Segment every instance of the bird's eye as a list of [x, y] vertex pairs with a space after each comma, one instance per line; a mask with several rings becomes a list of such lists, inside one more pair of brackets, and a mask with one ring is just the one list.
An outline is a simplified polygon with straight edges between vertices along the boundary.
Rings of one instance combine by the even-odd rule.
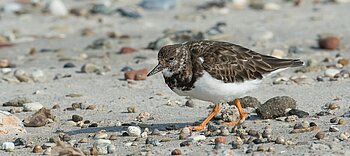
[[170, 58], [169, 57], [169, 61], [173, 61], [174, 59], [174, 57]]

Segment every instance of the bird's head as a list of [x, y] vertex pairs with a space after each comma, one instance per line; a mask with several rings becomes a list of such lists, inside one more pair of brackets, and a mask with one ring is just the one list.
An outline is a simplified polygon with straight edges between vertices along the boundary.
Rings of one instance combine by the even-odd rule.
[[173, 45], [168, 45], [161, 48], [158, 54], [158, 65], [146, 76], [151, 76], [159, 72], [163, 71], [163, 73], [166, 77], [168, 75], [170, 76], [174, 73], [180, 70], [181, 65], [184, 60], [183, 59], [183, 55], [181, 48], [180, 49], [181, 44], [177, 44]]

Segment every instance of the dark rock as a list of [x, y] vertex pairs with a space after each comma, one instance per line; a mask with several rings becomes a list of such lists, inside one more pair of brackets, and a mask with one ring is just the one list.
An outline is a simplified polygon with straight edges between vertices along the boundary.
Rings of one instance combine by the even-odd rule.
[[171, 153], [171, 155], [182, 155], [182, 151], [179, 149], [174, 149]]
[[146, 144], [150, 144], [154, 146], [160, 146], [161, 144], [158, 139], [152, 137], [148, 137], [146, 140]]
[[132, 71], [134, 69], [128, 66], [126, 66], [122, 68], [121, 71], [121, 72], [125, 72]]
[[308, 114], [310, 113], [297, 109], [291, 109], [291, 110], [287, 112], [287, 114], [288, 116], [295, 115], [299, 117], [300, 118], [304, 118], [310, 115]]
[[3, 103], [3, 106], [8, 106], [21, 107], [24, 105], [22, 104], [29, 103], [33, 102], [29, 99], [25, 97], [18, 97], [16, 98], [11, 100], [7, 102]]
[[83, 117], [82, 117], [78, 115], [74, 115], [73, 114], [72, 119], [74, 122], [78, 122], [83, 120]]
[[[249, 107], [256, 108], [260, 106], [261, 105], [260, 101], [259, 101], [254, 97], [248, 96], [246, 96], [242, 98], [239, 98], [240, 102], [242, 107], [245, 108]], [[231, 101], [227, 103], [230, 105], [234, 105], [234, 101]]]
[[72, 63], [68, 63], [64, 64], [63, 68], [72, 68], [77, 67]]
[[194, 103], [193, 100], [190, 99], [186, 101], [185, 106], [193, 108], [194, 107]]
[[140, 4], [141, 7], [145, 9], [152, 10], [167, 10], [174, 9], [176, 6], [177, 1], [175, 0], [143, 0]]
[[89, 127], [98, 127], [98, 124], [97, 123], [93, 123], [88, 126]]
[[279, 117], [285, 116], [285, 113], [286, 109], [291, 108], [296, 108], [296, 102], [293, 98], [286, 96], [279, 96], [270, 99], [264, 103], [265, 104], [259, 106], [256, 110], [256, 111], [258, 115], [259, 116], [264, 119], [271, 119]]
[[139, 14], [136, 10], [134, 10], [127, 8], [120, 8], [116, 10], [118, 11], [116, 12], [119, 12], [121, 16], [122, 16], [135, 19], [140, 18], [141, 18], [140, 12]]
[[25, 142], [27, 141], [21, 138], [18, 138], [13, 142], [15, 146], [21, 146], [26, 145], [27, 142]]

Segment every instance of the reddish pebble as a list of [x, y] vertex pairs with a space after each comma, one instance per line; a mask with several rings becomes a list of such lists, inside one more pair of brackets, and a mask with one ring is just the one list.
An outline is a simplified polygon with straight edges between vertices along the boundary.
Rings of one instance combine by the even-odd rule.
[[323, 49], [334, 50], [338, 48], [340, 43], [340, 38], [336, 36], [330, 36], [326, 37], [321, 37], [318, 41], [319, 47]]
[[224, 137], [220, 136], [215, 139], [215, 144], [226, 144], [226, 137]]
[[43, 152], [43, 148], [41, 146], [37, 145], [35, 145], [33, 149], [33, 153], [42, 153]]
[[171, 155], [181, 155], [182, 153], [180, 149], [174, 149], [171, 153]]
[[127, 54], [132, 53], [138, 50], [136, 50], [136, 49], [129, 47], [122, 47], [120, 51], [121, 54]]
[[145, 80], [147, 77], [148, 71], [145, 67], [144, 69], [136, 70], [134, 70], [126, 72], [124, 76], [126, 80]]

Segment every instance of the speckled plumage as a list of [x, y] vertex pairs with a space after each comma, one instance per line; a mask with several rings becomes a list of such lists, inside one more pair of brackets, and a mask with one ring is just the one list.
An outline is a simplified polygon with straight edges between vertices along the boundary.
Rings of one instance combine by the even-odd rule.
[[[279, 69], [300, 66], [304, 63], [298, 59], [279, 59], [271, 56], [263, 55], [238, 45], [226, 42], [212, 41], [208, 41], [192, 41], [181, 44], [168, 45], [161, 48], [158, 54], [159, 65], [148, 74], [151, 75], [163, 70], [163, 74], [166, 84], [175, 92], [180, 95], [188, 96], [207, 101], [218, 102], [218, 99], [223, 98], [223, 101], [231, 100], [229, 96], [233, 98], [240, 93], [244, 93], [255, 88], [263, 77], [268, 74]], [[212, 96], [216, 98], [205, 98], [208, 96]], [[201, 86], [199, 90], [194, 88]]]

